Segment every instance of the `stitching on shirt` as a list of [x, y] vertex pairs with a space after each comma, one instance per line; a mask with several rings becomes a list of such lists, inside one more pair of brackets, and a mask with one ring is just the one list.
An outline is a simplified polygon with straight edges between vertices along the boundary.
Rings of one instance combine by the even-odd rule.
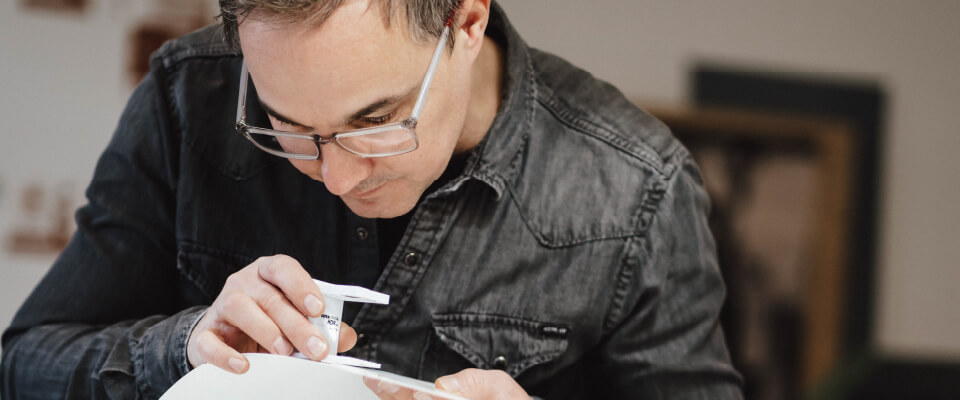
[[[220, 38], [218, 41], [218, 33], [210, 33], [214, 28], [209, 27], [204, 30], [199, 31], [184, 37], [179, 38], [166, 42], [154, 55], [162, 60], [164, 66], [168, 68], [186, 59], [197, 57], [218, 57], [228, 55], [240, 55], [239, 51], [233, 49], [233, 47]], [[208, 39], [206, 41], [196, 42], [198, 38]]]
[[528, 230], [543, 247], [556, 249], [600, 241], [625, 238], [640, 235], [643, 231], [629, 230], [619, 230], [592, 236], [580, 235], [561, 240], [552, 240], [547, 238], [542, 232], [542, 228], [533, 221], [525, 211], [516, 194], [508, 185], [506, 189], [512, 202], [516, 208]]
[[[576, 115], [568, 105], [552, 93], [545, 90], [542, 96], [537, 96], [537, 101], [561, 122], [577, 131], [604, 141], [619, 150], [646, 163], [658, 171], [663, 168], [663, 158], [644, 142], [638, 143], [629, 139], [610, 127], [602, 125], [596, 121], [586, 119]], [[538, 81], [538, 85], [544, 85]]]
[[613, 299], [603, 323], [604, 335], [612, 331], [619, 323], [626, 313], [626, 300], [633, 282], [637, 278], [635, 273], [639, 266], [639, 253], [644, 251], [643, 246], [651, 232], [649, 228], [653, 220], [658, 214], [659, 207], [668, 190], [676, 182], [678, 167], [689, 155], [680, 145], [678, 151], [673, 152], [664, 170], [664, 174], [651, 180], [647, 185], [639, 211], [633, 218], [634, 226], [640, 226], [644, 234], [631, 239], [626, 242], [617, 275]]
[[[443, 241], [434, 238], [429, 241], [426, 249], [410, 246], [414, 235], [405, 235], [397, 247], [419, 252], [422, 256], [421, 260], [413, 270], [406, 269], [411, 276], [406, 282], [387, 282], [388, 278], [395, 274], [393, 269], [402, 268], [397, 260], [400, 252], [395, 251], [375, 286], [379, 288], [391, 287], [399, 294], [395, 297], [397, 301], [393, 301], [385, 307], [381, 307], [375, 310], [365, 303], [355, 318], [356, 328], [362, 328], [380, 334], [386, 334], [397, 322], [399, 317], [411, 300], [435, 254], [437, 249]], [[458, 201], [450, 202], [425, 202], [418, 206], [408, 225], [407, 230], [416, 229], [428, 212], [432, 211], [443, 217], [434, 224], [444, 230], [449, 229], [449, 222], [457, 217], [462, 199]], [[369, 321], [377, 321], [377, 325], [369, 325]], [[435, 210], [428, 210], [429, 207], [440, 207]], [[377, 348], [373, 347], [374, 355]]]
[[[569, 330], [569, 326], [498, 314], [472, 313], [445, 313], [434, 315], [432, 319], [434, 330], [443, 343], [466, 358], [480, 368], [490, 368], [486, 359], [475, 351], [464, 340], [448, 334], [462, 328], [500, 328], [507, 327], [516, 328], [531, 338], [554, 346], [548, 346], [551, 350], [525, 356], [520, 360], [515, 361], [508, 369], [508, 373], [512, 376], [516, 376], [522, 373], [532, 366], [548, 361], [552, 361], [565, 352], [569, 345], [569, 339], [542, 334], [542, 327], [547, 326], [561, 326]], [[452, 331], [443, 328], [454, 328]]]

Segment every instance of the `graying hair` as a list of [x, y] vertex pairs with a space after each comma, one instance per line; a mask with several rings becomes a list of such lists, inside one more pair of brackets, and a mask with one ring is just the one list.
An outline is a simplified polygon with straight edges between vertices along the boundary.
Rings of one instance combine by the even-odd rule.
[[[287, 23], [296, 23], [305, 22], [313, 26], [321, 25], [337, 8], [343, 4], [345, 0], [219, 0], [220, 10], [219, 18], [224, 38], [234, 49], [239, 50], [238, 24], [253, 11], [264, 12], [276, 22]], [[409, 34], [414, 40], [423, 41], [439, 38], [448, 19], [459, 7], [462, 0], [370, 0], [370, 6], [380, 5], [387, 27], [393, 18], [406, 17]], [[453, 34], [447, 41], [452, 47], [453, 43]]]

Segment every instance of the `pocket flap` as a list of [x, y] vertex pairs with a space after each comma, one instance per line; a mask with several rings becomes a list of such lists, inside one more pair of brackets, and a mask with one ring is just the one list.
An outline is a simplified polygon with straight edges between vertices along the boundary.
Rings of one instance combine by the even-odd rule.
[[503, 369], [512, 377], [516, 377], [532, 366], [554, 360], [566, 351], [569, 328], [565, 325], [542, 322], [498, 315], [457, 313], [436, 315], [433, 320], [433, 326], [438, 338], [448, 347], [481, 369]]

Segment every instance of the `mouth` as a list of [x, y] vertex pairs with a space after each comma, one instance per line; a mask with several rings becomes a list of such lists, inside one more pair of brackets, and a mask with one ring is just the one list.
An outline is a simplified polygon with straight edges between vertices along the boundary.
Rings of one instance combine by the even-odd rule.
[[350, 198], [351, 197], [358, 199], [368, 199], [374, 196], [379, 190], [385, 186], [388, 181], [384, 181], [368, 189], [360, 191], [355, 191], [350, 194]]

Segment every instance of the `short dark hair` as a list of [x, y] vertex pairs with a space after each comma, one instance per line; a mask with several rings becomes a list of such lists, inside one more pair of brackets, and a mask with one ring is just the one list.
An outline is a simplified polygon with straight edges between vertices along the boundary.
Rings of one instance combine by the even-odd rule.
[[[250, 13], [254, 11], [261, 11], [280, 22], [306, 22], [313, 25], [320, 25], [345, 1], [341, 0], [219, 0], [220, 10], [219, 20], [224, 37], [235, 49], [239, 49], [238, 23]], [[448, 19], [459, 6], [462, 0], [370, 0], [370, 6], [380, 6], [388, 26], [393, 18], [405, 17], [410, 35], [415, 39], [425, 41], [431, 38], [439, 38]], [[448, 43], [453, 44], [452, 35]]]

